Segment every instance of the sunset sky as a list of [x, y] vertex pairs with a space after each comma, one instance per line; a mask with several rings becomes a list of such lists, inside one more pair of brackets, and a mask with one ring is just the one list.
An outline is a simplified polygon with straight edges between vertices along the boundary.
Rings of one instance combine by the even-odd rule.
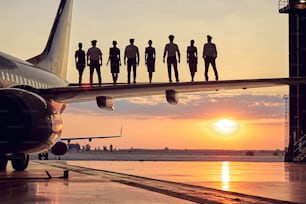
[[[288, 77], [288, 24], [286, 15], [278, 13], [278, 0], [272, 0], [230, 0], [211, 1], [205, 0], [157, 0], [153, 1], [135, 0], [75, 0], [74, 4], [67, 79], [72, 82], [76, 82], [78, 76], [74, 66], [74, 54], [78, 42], [83, 42], [85, 51], [89, 48], [91, 40], [96, 39], [103, 53], [102, 77], [104, 82], [111, 82], [110, 68], [105, 66], [112, 41], [117, 40], [122, 53], [130, 38], [135, 38], [135, 44], [140, 48], [140, 63], [137, 82], [147, 82], [148, 78], [144, 61], [144, 52], [148, 40], [152, 40], [157, 53], [156, 72], [153, 77], [153, 82], [162, 82], [167, 81], [166, 65], [161, 62], [164, 46], [168, 41], [168, 35], [173, 34], [182, 54], [179, 70], [181, 81], [191, 81], [186, 59], [186, 49], [192, 38], [198, 48], [199, 58], [198, 71], [195, 78], [198, 82], [204, 79], [203, 70], [202, 50], [208, 34], [212, 35], [218, 50], [217, 66], [220, 80]], [[287, 86], [279, 88], [256, 89], [240, 91], [225, 91], [206, 93], [180, 95], [180, 104], [173, 106], [166, 103], [164, 96], [160, 96], [115, 100], [115, 112], [106, 112], [98, 109], [94, 102], [69, 105], [63, 115], [64, 123], [63, 137], [118, 134], [123, 125], [123, 138], [95, 141], [91, 143], [93, 147], [113, 144], [117, 148], [180, 148], [193, 149], [197, 148], [220, 149], [283, 149], [285, 138], [285, 100], [283, 96], [289, 93]], [[1, 28], [0, 37], [1, 51], [25, 59], [29, 58], [40, 53], [45, 45], [60, 1], [50, 0], [29, 0], [25, 1], [15, 0], [6, 1], [1, 0], [0, 23]], [[122, 65], [118, 82], [126, 82], [126, 67]], [[88, 82], [89, 76], [87, 68], [84, 75], [84, 81]], [[210, 78], [214, 78], [212, 70], [209, 71]]]

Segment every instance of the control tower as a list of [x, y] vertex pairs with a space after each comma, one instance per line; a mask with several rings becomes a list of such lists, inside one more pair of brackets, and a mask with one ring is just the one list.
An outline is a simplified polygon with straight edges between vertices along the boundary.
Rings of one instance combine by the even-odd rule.
[[[306, 0], [279, 0], [279, 12], [282, 13], [288, 14], [289, 18], [289, 77], [306, 77]], [[296, 161], [299, 162], [306, 162], [306, 85], [302, 84], [303, 85], [290, 85], [289, 90], [289, 142], [288, 147], [286, 150], [285, 161], [290, 162]]]

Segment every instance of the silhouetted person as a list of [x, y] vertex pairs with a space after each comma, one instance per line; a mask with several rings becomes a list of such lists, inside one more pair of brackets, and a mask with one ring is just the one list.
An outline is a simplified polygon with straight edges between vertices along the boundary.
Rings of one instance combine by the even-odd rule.
[[[130, 77], [132, 66], [133, 68], [133, 83], [136, 83], [136, 69], [138, 64], [139, 66], [139, 52], [138, 47], [134, 45], [134, 39], [130, 39], [130, 45], [126, 46], [124, 56], [124, 65], [127, 62], [128, 80], [129, 85], [130, 83]], [[127, 59], [127, 61], [125, 60]]]
[[152, 80], [153, 72], [155, 72], [155, 61], [156, 55], [155, 48], [152, 47], [152, 40], [149, 40], [148, 42], [149, 46], [145, 49], [145, 62], [147, 66], [147, 70], [149, 74], [149, 81], [151, 84]]
[[190, 44], [191, 45], [187, 47], [187, 62], [189, 65], [190, 72], [191, 76], [191, 81], [193, 82], [194, 80], [195, 72], [197, 72], [197, 66], [198, 60], [197, 49], [194, 45], [194, 40], [191, 40]]
[[216, 46], [215, 44], [211, 42], [212, 38], [210, 35], [207, 35], [207, 43], [204, 44], [203, 52], [203, 56], [205, 64], [205, 78], [207, 82], [208, 80], [208, 74], [209, 64], [211, 64], [213, 68], [215, 76], [216, 82], [218, 79], [218, 73], [217, 71], [215, 59], [217, 58], [217, 51]]
[[79, 49], [75, 52], [75, 57], [76, 69], [78, 70], [79, 74], [79, 85], [83, 84], [82, 83], [82, 78], [83, 72], [85, 68], [86, 64], [85, 52], [86, 51], [82, 50], [82, 43], [78, 43], [78, 45]]
[[117, 42], [115, 41], [113, 41], [113, 47], [109, 49], [109, 57], [107, 62], [107, 66], [110, 61], [110, 64], [111, 72], [112, 76], [114, 85], [115, 84], [117, 83], [118, 78], [118, 74], [120, 71], [121, 62], [120, 53], [120, 49], [115, 46], [117, 46]]
[[177, 61], [176, 54], [178, 57], [178, 61], [180, 64], [180, 52], [178, 47], [179, 46], [172, 41], [174, 41], [174, 37], [173, 35], [169, 35], [169, 39], [170, 43], [166, 44], [166, 45], [164, 49], [163, 61], [165, 64], [165, 58], [167, 54], [167, 64], [169, 81], [170, 83], [172, 82], [171, 71], [171, 65], [173, 65], [174, 69], [175, 76], [176, 78], [176, 82], [179, 82], [179, 76], [177, 66]]
[[90, 82], [91, 86], [93, 83], [93, 77], [95, 68], [98, 76], [99, 85], [101, 85], [102, 81], [101, 75], [102, 57], [102, 53], [100, 49], [96, 47], [97, 40], [92, 40], [91, 43], [92, 43], [92, 47], [88, 49], [87, 54], [87, 63], [90, 68]]

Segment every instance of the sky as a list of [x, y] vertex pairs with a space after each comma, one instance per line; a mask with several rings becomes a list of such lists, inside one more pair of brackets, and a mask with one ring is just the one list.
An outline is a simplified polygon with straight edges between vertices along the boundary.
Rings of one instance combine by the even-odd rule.
[[[148, 76], [144, 62], [144, 52], [148, 40], [152, 40], [157, 53], [156, 70], [153, 76], [153, 82], [167, 82], [166, 66], [162, 61], [163, 50], [170, 34], [174, 35], [182, 55], [179, 71], [181, 81], [191, 81], [186, 58], [186, 50], [192, 38], [198, 50], [199, 56], [198, 71], [194, 80], [199, 81], [204, 80], [204, 71], [201, 53], [208, 34], [212, 36], [218, 51], [217, 65], [219, 80], [288, 77], [288, 22], [286, 14], [278, 14], [278, 0], [221, 0], [217, 1], [199, 0], [157, 0], [153, 1], [135, 0], [75, 0], [74, 4], [67, 78], [71, 82], [77, 82], [78, 75], [74, 65], [74, 55], [78, 42], [83, 42], [85, 51], [89, 48], [91, 40], [96, 39], [103, 53], [102, 77], [104, 82], [111, 82], [110, 68], [105, 65], [112, 42], [116, 39], [122, 54], [130, 38], [135, 38], [135, 44], [140, 49], [140, 65], [138, 69], [137, 82], [148, 82]], [[180, 95], [180, 103], [175, 106], [167, 104], [164, 96], [147, 97], [115, 100], [115, 111], [110, 112], [99, 110], [94, 102], [75, 104], [69, 104], [63, 115], [64, 128], [63, 137], [118, 134], [123, 125], [123, 137], [118, 139], [109, 139], [90, 142], [92, 147], [112, 145], [116, 148], [148, 148], [219, 149], [283, 149], [286, 141], [286, 101], [283, 96], [288, 94], [288, 87], [278, 87], [236, 91], [225, 91]], [[15, 0], [0, 0], [0, 24], [1, 28], [0, 37], [1, 51], [23, 59], [27, 59], [40, 53], [45, 45], [60, 1], [50, 0], [29, 0], [25, 1]], [[126, 66], [122, 66], [118, 82], [126, 82]], [[88, 82], [89, 75], [87, 68], [84, 74], [83, 81]], [[210, 69], [209, 76], [213, 79], [213, 73]], [[88, 143], [83, 140], [80, 144]]]

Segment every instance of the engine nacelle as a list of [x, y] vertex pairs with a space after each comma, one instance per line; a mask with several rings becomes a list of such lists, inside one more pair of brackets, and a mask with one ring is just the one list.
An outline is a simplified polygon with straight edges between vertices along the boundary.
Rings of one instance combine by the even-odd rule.
[[1, 130], [0, 139], [0, 153], [5, 154], [20, 152], [25, 153], [38, 152], [49, 148], [59, 139], [62, 129], [62, 122], [60, 114], [49, 101], [32, 92], [25, 90], [16, 88], [0, 89], [0, 132]]
[[67, 153], [68, 149], [68, 147], [66, 143], [61, 141], [58, 141], [51, 149], [51, 151], [54, 155], [59, 156], [61, 156]]
[[177, 94], [175, 90], [167, 90], [165, 91], [166, 97], [166, 99], [169, 104], [174, 105], [178, 104], [178, 99], [179, 101]]
[[112, 111], [113, 109], [114, 111], [114, 103], [112, 98], [103, 96], [98, 96], [97, 98], [96, 96], [96, 101], [99, 108]]

